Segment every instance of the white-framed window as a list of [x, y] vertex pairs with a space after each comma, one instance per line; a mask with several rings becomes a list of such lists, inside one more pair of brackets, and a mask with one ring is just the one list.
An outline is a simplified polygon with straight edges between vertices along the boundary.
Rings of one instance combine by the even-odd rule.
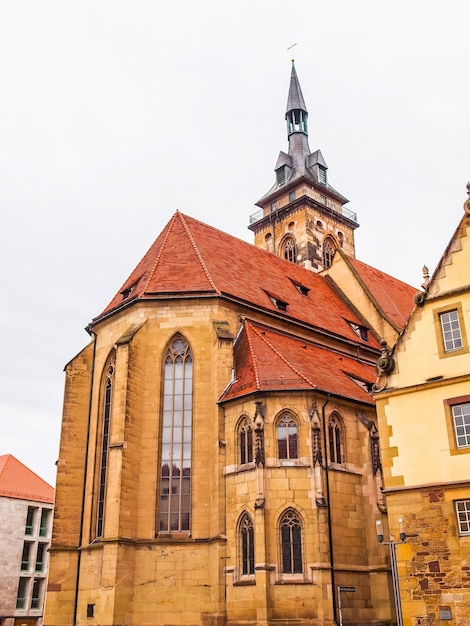
[[470, 447], [470, 401], [460, 404], [452, 405], [452, 414], [456, 443], [458, 448]]
[[444, 348], [446, 352], [461, 350], [463, 346], [462, 334], [460, 326], [459, 317], [457, 309], [447, 311], [439, 314], [440, 318]]
[[470, 498], [465, 500], [458, 500], [455, 502], [457, 521], [460, 535], [470, 535]]

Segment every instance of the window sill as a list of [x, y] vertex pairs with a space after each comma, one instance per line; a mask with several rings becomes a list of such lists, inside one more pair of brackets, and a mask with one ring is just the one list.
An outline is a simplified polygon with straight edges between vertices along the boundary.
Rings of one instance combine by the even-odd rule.
[[255, 586], [256, 584], [255, 578], [250, 576], [249, 578], [248, 575], [245, 579], [245, 577], [233, 583], [234, 588], [235, 587], [248, 586]]
[[276, 581], [275, 585], [283, 585], [288, 584], [286, 585], [301, 584], [312, 584], [312, 582], [306, 579], [303, 574], [284, 574], [280, 580]]
[[248, 463], [242, 464], [237, 467], [236, 473], [240, 473], [255, 470], [256, 466], [254, 461]]

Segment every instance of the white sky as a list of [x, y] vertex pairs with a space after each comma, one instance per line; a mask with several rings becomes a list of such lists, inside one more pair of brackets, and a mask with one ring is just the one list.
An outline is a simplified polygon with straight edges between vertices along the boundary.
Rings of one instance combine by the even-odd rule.
[[1, 454], [11, 453], [53, 485], [59, 440], [65, 364], [89, 341], [84, 326], [102, 311], [176, 209], [250, 242], [253, 234], [246, 228], [255, 203], [272, 185], [278, 152], [288, 149], [284, 117], [290, 73], [289, 45], [295, 41], [296, 67], [309, 113], [310, 149], [320, 148], [329, 166], [329, 182], [352, 202], [347, 206], [358, 214], [356, 249], [358, 258], [419, 287], [424, 262], [433, 270], [461, 216], [470, 172], [469, 73], [470, 49], [470, 3], [466, 0], [396, 0], [392, 3], [381, 0], [254, 0], [92, 1], [5, 0], [0, 3], [0, 267], [3, 298], [0, 314], [3, 336], [0, 363]]

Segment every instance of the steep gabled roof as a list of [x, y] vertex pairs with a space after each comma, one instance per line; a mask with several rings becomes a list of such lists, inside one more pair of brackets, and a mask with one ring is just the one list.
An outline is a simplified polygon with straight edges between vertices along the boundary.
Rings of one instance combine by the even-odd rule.
[[49, 503], [53, 503], [54, 497], [54, 488], [10, 454], [0, 456], [0, 496]]
[[362, 321], [351, 310], [327, 281], [321, 276], [187, 216], [177, 212], [101, 315], [94, 319], [94, 323], [137, 300], [177, 297], [197, 297], [212, 296], [228, 298], [308, 326], [365, 346], [379, 348], [378, 343], [371, 337], [369, 342], [360, 339], [350, 326], [350, 322], [361, 325]]
[[356, 401], [373, 404], [372, 397], [360, 383], [371, 386], [377, 377], [373, 367], [358, 360], [306, 341], [301, 338], [272, 329], [246, 320], [234, 348], [235, 380], [229, 385], [220, 398], [222, 402], [256, 392], [316, 389]]
[[381, 313], [398, 331], [402, 329], [412, 312], [414, 307], [414, 302], [413, 298], [417, 290], [413, 287], [375, 268], [360, 261], [355, 258], [343, 255], [355, 274], [365, 287], [374, 300]]

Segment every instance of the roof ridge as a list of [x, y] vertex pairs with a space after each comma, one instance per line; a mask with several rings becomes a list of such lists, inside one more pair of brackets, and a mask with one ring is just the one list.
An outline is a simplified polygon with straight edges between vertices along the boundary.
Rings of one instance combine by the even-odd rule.
[[147, 288], [161, 258], [162, 252], [169, 237], [174, 223], [179, 213], [177, 210], [173, 215], [168, 224], [167, 230], [165, 236], [154, 263], [149, 273], [147, 280], [139, 291], [138, 297], [140, 297], [145, 293]]
[[253, 325], [245, 320], [244, 325], [245, 323], [245, 330], [251, 359], [255, 375], [256, 388], [259, 390], [260, 388], [260, 382], [258, 369], [256, 361], [254, 357], [254, 350], [251, 339], [248, 330], [249, 326], [254, 329]]
[[318, 387], [312, 381], [303, 374], [280, 353], [263, 334], [259, 332], [257, 328], [252, 325], [253, 330], [264, 343], [269, 346], [269, 347], [288, 367], [308, 384], [314, 388]]
[[376, 271], [411, 288], [411, 286], [382, 271], [355, 258], [349, 256], [343, 253], [343, 256], [354, 274], [376, 308], [385, 319], [398, 331], [400, 331], [400, 329], [396, 323], [390, 317], [379, 302], [366, 283], [355, 265], [356, 262], [374, 271], [370, 273], [370, 278], [381, 291], [398, 314], [400, 314], [400, 310], [390, 296], [387, 290], [383, 288], [375, 275]]
[[194, 251], [207, 278], [213, 289], [219, 294], [219, 291], [212, 278], [202, 256], [194, 239], [187, 223], [185, 217], [182, 213], [177, 212], [184, 229], [189, 238]]

